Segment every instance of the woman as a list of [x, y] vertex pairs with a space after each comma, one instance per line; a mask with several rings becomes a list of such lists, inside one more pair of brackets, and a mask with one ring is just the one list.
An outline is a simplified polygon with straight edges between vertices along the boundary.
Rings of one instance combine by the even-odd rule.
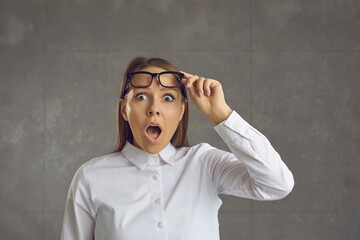
[[[124, 76], [118, 107], [118, 140], [116, 150], [110, 154], [93, 159], [83, 164], [75, 174], [69, 190], [64, 217], [62, 239], [103, 239], [142, 240], [167, 239], [171, 240], [184, 239], [202, 239], [206, 240], [219, 239], [218, 211], [222, 202], [217, 194], [228, 194], [240, 197], [261, 200], [274, 200], [283, 198], [292, 190], [294, 183], [293, 176], [265, 136], [250, 125], [228, 106], [225, 100], [221, 84], [215, 80], [177, 71], [173, 65], [164, 59], [156, 58], [136, 58], [129, 65]], [[231, 153], [216, 149], [205, 142], [191, 147], [187, 143], [188, 103], [186, 88], [189, 92], [192, 100], [200, 111], [216, 124], [214, 128], [230, 149]]]

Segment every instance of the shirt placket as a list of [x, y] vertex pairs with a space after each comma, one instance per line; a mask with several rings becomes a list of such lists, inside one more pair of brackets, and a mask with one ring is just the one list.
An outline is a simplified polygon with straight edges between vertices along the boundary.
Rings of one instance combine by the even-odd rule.
[[149, 177], [151, 182], [151, 202], [153, 213], [154, 227], [159, 240], [160, 239], [167, 240], [167, 228], [165, 218], [165, 211], [163, 201], [163, 196], [162, 175], [161, 168], [158, 155], [154, 155], [152, 161], [159, 163], [154, 166], [149, 167], [150, 169], [150, 173]]

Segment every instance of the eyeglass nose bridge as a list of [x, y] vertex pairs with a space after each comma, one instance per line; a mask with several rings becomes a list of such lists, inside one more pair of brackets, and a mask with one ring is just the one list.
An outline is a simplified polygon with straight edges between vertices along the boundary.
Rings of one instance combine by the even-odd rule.
[[161, 82], [160, 77], [161, 73], [150, 73], [151, 77], [151, 80], [148, 87], [152, 85], [153, 80], [154, 76], [155, 78], [156, 76], [159, 81], [160, 85], [165, 87]]
[[159, 81], [159, 82], [162, 86], [160, 78], [160, 73], [151, 73], [152, 78], [151, 79], [149, 87], [151, 85], [154, 77], [157, 77]]

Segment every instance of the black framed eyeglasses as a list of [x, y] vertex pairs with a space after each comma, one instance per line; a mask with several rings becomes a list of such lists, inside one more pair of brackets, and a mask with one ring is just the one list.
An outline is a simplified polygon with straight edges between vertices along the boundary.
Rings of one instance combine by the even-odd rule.
[[180, 72], [172, 71], [166, 71], [159, 73], [152, 73], [145, 71], [138, 71], [136, 72], [132, 72], [127, 74], [127, 81], [130, 81], [130, 84], [135, 88], [144, 88], [149, 87], [152, 83], [154, 77], [157, 77], [161, 86], [168, 88], [176, 88], [180, 86], [182, 78], [184, 78], [184, 74]]

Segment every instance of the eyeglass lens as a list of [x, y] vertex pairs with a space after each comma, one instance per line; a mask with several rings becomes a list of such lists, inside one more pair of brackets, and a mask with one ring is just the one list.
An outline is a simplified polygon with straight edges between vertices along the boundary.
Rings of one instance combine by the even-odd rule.
[[[151, 81], [152, 77], [151, 74], [143, 73], [136, 73], [132, 75], [130, 79], [133, 86], [136, 87], [145, 87], [150, 86]], [[159, 75], [159, 79], [162, 85], [168, 87], [176, 87], [178, 86], [180, 81], [181, 81], [180, 76], [179, 74], [173, 73], [162, 73]]]

